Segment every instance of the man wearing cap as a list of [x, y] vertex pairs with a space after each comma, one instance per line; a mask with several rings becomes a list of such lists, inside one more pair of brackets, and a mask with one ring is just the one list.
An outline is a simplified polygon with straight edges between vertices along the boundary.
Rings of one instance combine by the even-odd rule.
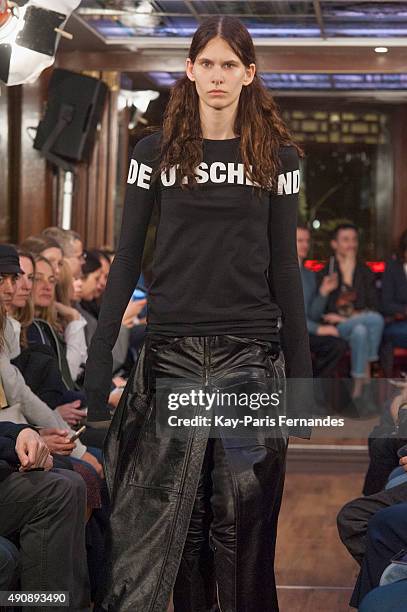
[[19, 275], [24, 273], [19, 264], [19, 257], [15, 248], [9, 245], [4, 244], [0, 244], [0, 298], [7, 311], [11, 304], [16, 290], [16, 283], [19, 277]]
[[20, 323], [10, 316], [10, 308], [17, 289], [16, 283], [20, 275], [25, 273], [20, 267], [18, 254], [16, 250], [12, 245], [0, 244], [0, 304], [2, 304], [7, 314], [7, 324], [13, 328], [13, 334], [7, 333], [8, 352], [11, 359], [17, 357], [20, 353]]

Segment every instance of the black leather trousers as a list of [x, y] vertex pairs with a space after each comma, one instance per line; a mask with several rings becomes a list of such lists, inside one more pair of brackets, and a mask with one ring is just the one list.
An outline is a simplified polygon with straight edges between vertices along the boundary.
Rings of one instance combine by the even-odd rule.
[[[205, 612], [218, 609], [222, 612], [278, 612], [278, 606], [273, 569], [278, 517], [283, 491], [287, 439], [275, 433], [270, 436], [262, 435], [225, 441], [221, 438], [208, 438], [192, 514], [173, 594], [175, 612]], [[271, 342], [228, 336], [215, 336], [203, 338], [192, 338], [192, 343], [202, 350], [204, 364], [203, 380], [208, 389], [217, 388], [225, 391], [250, 392], [273, 391], [279, 382], [276, 378], [282, 375], [282, 356]], [[172, 373], [181, 367], [185, 369], [184, 376], [192, 376], [183, 360], [189, 354], [184, 348], [189, 345], [179, 338], [173, 339], [156, 337], [150, 340], [150, 348], [155, 354], [152, 359], [153, 376], [169, 375], [167, 360], [171, 354]]]
[[[275, 392], [285, 382], [284, 359], [279, 347], [270, 342], [226, 335], [199, 337], [165, 337], [149, 334], [114, 416], [105, 445], [105, 471], [111, 499], [111, 512], [108, 542], [108, 567], [103, 609], [113, 612], [166, 612], [172, 591], [176, 612], [207, 612], [218, 609], [222, 612], [278, 612], [278, 607], [273, 569], [278, 515], [283, 491], [287, 438], [277, 429], [262, 431], [255, 429], [247, 436], [234, 436], [223, 432], [216, 438], [212, 430], [198, 426], [189, 427], [184, 438], [157, 435], [157, 424], [166, 408], [160, 404], [158, 389], [163, 380], [179, 389], [201, 388], [232, 393]], [[187, 405], [190, 415], [207, 414], [203, 408]]]

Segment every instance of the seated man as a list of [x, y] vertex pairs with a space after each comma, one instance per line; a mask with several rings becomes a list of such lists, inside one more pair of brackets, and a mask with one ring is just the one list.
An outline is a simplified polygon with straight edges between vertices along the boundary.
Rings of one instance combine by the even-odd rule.
[[393, 557], [407, 546], [407, 503], [400, 503], [383, 509], [375, 513], [368, 523], [366, 538], [366, 547], [361, 566], [361, 570], [350, 602], [351, 606], [358, 608], [365, 597], [371, 590], [379, 586], [382, 575], [385, 570], [390, 564]]
[[314, 377], [334, 377], [336, 366], [347, 349], [347, 342], [340, 338], [337, 328], [333, 325], [321, 322], [322, 316], [325, 310], [329, 292], [337, 287], [338, 281], [336, 273], [325, 277], [318, 291], [315, 273], [305, 268], [303, 263], [308, 254], [310, 246], [310, 230], [305, 226], [297, 226], [297, 250], [303, 287], [307, 327], [309, 334], [311, 352], [314, 354], [313, 363]]
[[0, 422], [0, 536], [7, 537], [17, 532], [20, 538], [21, 550], [21, 589], [27, 591], [67, 591], [70, 598], [69, 609], [76, 612], [90, 610], [89, 583], [86, 556], [85, 539], [86, 487], [80, 476], [69, 470], [48, 471], [52, 468], [52, 458], [45, 443], [35, 430], [28, 426]]
[[321, 286], [326, 276], [331, 275], [333, 263], [333, 270], [338, 274], [338, 282], [337, 287], [329, 291], [328, 297], [323, 318], [326, 323], [336, 326], [340, 337], [349, 342], [351, 354], [351, 374], [353, 381], [352, 397], [357, 398], [362, 396], [364, 385], [369, 382], [371, 375], [371, 364], [379, 359], [378, 353], [384, 325], [384, 319], [378, 311], [378, 299], [373, 272], [358, 258], [359, 244], [359, 232], [357, 227], [352, 224], [346, 223], [337, 226], [333, 233], [331, 243], [335, 258], [320, 272]]

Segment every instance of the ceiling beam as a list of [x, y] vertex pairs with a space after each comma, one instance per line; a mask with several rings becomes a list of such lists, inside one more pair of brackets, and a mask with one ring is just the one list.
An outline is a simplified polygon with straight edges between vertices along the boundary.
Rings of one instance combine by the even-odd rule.
[[[377, 54], [370, 48], [358, 48], [357, 53], [350, 47], [320, 49], [308, 47], [293, 47], [289, 48], [273, 47], [257, 51], [258, 65], [259, 72], [326, 73], [405, 73], [407, 64], [407, 47], [393, 48], [386, 54]], [[82, 52], [78, 51], [57, 53], [56, 65], [73, 71], [88, 70], [112, 70], [124, 72], [132, 71], [137, 72], [159, 71], [176, 72], [185, 70], [185, 50], [168, 50], [128, 51], [121, 52], [110, 50], [103, 52]]]

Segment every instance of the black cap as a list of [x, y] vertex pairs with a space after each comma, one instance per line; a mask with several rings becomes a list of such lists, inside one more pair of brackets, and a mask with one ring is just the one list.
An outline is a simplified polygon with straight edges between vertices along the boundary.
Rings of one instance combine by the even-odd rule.
[[11, 246], [4, 244], [0, 244], [0, 274], [22, 274], [25, 272], [20, 268], [19, 261], [19, 257], [17, 252], [15, 248]]

